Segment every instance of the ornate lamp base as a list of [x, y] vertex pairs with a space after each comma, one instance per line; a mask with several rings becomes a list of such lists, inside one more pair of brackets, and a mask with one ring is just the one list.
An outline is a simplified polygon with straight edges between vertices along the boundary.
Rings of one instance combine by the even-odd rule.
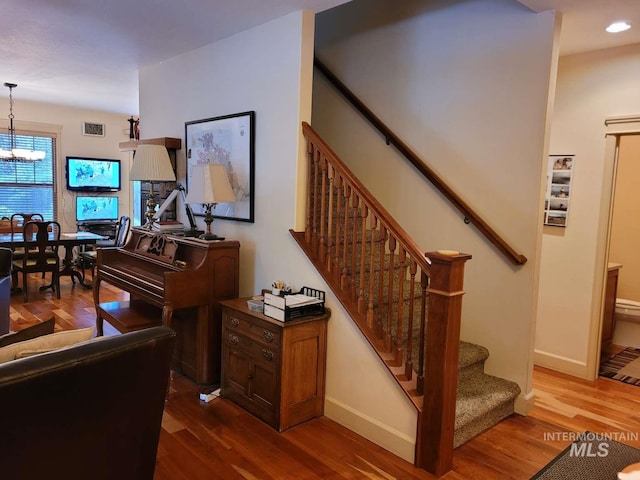
[[198, 237], [198, 238], [206, 240], [224, 240], [225, 237], [220, 237], [212, 233], [211, 229], [211, 225], [213, 221], [212, 209], [215, 209], [216, 203], [212, 204], [202, 204], [205, 208], [205, 214], [204, 221], [206, 225], [206, 232]]
[[150, 189], [149, 196], [146, 203], [147, 210], [145, 214], [146, 219], [146, 223], [141, 227], [150, 231], [154, 222], [154, 217], [156, 210], [157, 202], [155, 201], [155, 197], [153, 187], [153, 183], [154, 182], [150, 181]]

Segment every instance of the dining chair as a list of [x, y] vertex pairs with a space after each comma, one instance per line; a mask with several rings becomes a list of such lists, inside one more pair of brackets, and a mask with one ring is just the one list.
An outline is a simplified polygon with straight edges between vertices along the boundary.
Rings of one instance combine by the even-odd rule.
[[[116, 230], [116, 235], [112, 240], [96, 242], [95, 248], [114, 247], [121, 247], [125, 245], [128, 234], [129, 233], [131, 220], [129, 216], [120, 216]], [[85, 268], [91, 268], [92, 280], [95, 275], [95, 270], [97, 263], [97, 251], [94, 247], [94, 249], [80, 252], [79, 257], [79, 262], [82, 272], [83, 283], [84, 282], [85, 272]]]
[[[23, 234], [23, 226], [30, 221], [44, 221], [43, 215], [39, 213], [12, 213], [10, 220], [11, 238], [12, 242], [15, 234]], [[13, 250], [13, 259], [16, 260], [21, 259], [24, 254], [24, 247], [18, 247]], [[48, 256], [49, 254], [52, 258], [58, 254], [49, 249]], [[42, 278], [44, 278], [44, 274], [43, 272]]]
[[[13, 242], [15, 234], [23, 234], [23, 228], [26, 223], [32, 221], [44, 221], [42, 214], [38, 213], [15, 213], [11, 215], [10, 220], [11, 239]], [[14, 260], [21, 258], [24, 253], [24, 247], [19, 247], [15, 249], [14, 248], [13, 257]]]
[[28, 274], [43, 272], [41, 273], [52, 272], [52, 286], [56, 293], [56, 298], [60, 299], [60, 286], [59, 279], [60, 261], [58, 255], [58, 243], [61, 231], [59, 222], [53, 221], [28, 221], [23, 226], [23, 235], [25, 248], [22, 258], [12, 260], [14, 286], [16, 286], [18, 273], [22, 273], [22, 289], [24, 302], [28, 302]]
[[[13, 240], [14, 232], [17, 233], [22, 234], [22, 228], [26, 222], [41, 222], [45, 220], [41, 213], [14, 213], [11, 217], [11, 240]], [[13, 249], [13, 260], [19, 260], [24, 254], [24, 249], [21, 247]], [[47, 254], [52, 258], [58, 257], [58, 253], [50, 249], [49, 249]], [[44, 278], [44, 271], [42, 274], [42, 278]]]

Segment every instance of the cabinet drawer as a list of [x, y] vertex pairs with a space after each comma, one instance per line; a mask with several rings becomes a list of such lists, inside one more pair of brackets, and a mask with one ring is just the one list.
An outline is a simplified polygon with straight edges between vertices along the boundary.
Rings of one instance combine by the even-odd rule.
[[225, 317], [225, 328], [229, 331], [237, 332], [263, 344], [268, 347], [272, 345], [275, 350], [279, 347], [281, 338], [279, 329], [270, 325], [234, 312], [229, 312]]
[[223, 335], [223, 340], [228, 348], [241, 350], [247, 355], [253, 358], [257, 361], [272, 363], [274, 365], [278, 365], [279, 359], [279, 351], [276, 345], [265, 345], [265, 344], [247, 336], [243, 335], [236, 331], [225, 329]]

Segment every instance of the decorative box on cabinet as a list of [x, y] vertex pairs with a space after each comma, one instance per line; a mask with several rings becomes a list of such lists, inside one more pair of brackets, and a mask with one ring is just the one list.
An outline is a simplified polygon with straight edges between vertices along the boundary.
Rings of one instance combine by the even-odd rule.
[[315, 417], [323, 415], [326, 361], [326, 341], [327, 323], [330, 313], [299, 318], [285, 322], [280, 322], [248, 309], [247, 298], [221, 301], [222, 309], [222, 395], [241, 406], [279, 431], [284, 430]]

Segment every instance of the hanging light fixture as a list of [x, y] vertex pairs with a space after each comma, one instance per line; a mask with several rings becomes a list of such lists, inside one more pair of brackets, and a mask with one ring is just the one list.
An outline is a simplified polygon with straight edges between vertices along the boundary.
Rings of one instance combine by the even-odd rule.
[[13, 105], [13, 99], [12, 92], [13, 88], [17, 87], [17, 84], [5, 82], [4, 86], [9, 88], [9, 104], [10, 108], [8, 133], [9, 137], [9, 149], [0, 148], [0, 161], [17, 162], [32, 162], [44, 160], [45, 155], [45, 151], [36, 151], [23, 148], [18, 148], [16, 142], [16, 136], [14, 124]]

